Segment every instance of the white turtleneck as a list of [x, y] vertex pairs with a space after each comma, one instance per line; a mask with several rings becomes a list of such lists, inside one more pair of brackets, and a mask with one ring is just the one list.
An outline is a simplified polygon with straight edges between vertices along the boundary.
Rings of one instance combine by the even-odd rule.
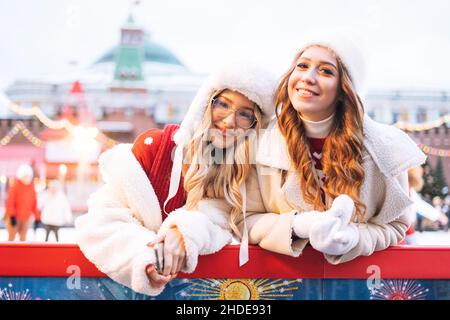
[[314, 121], [308, 120], [304, 118], [300, 115], [301, 120], [302, 120], [305, 127], [306, 133], [308, 138], [317, 138], [322, 139], [327, 137], [331, 129], [331, 127], [333, 123], [333, 119], [335, 115], [335, 113], [332, 114], [332, 115], [327, 118], [323, 120], [318, 121]]

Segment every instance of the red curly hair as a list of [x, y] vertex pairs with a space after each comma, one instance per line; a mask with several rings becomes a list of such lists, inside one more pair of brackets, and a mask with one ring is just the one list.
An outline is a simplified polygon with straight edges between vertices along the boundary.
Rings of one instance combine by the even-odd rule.
[[[336, 106], [334, 121], [330, 132], [326, 140], [323, 148], [322, 165], [326, 180], [323, 186], [323, 191], [333, 199], [342, 194], [348, 194], [355, 203], [355, 211], [352, 218], [353, 221], [361, 221], [367, 208], [360, 198], [361, 189], [365, 175], [362, 164], [363, 142], [363, 126], [364, 108], [360, 98], [353, 88], [349, 73], [338, 56], [335, 54], [339, 75], [338, 100]], [[304, 125], [298, 113], [290, 101], [288, 93], [288, 81], [297, 64], [298, 60], [305, 50], [301, 50], [296, 56], [290, 68], [282, 77], [275, 95], [275, 106], [279, 128], [286, 141], [290, 156], [300, 177], [300, 183], [302, 195], [305, 201], [313, 206], [315, 210], [324, 210], [328, 209], [322, 198], [319, 184], [314, 177], [313, 163], [309, 155], [309, 145]]]

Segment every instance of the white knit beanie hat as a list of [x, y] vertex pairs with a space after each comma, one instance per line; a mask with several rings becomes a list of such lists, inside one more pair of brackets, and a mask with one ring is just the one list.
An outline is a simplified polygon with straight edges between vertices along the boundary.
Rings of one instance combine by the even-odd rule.
[[33, 177], [33, 169], [27, 164], [24, 164], [20, 165], [16, 172], [16, 178], [20, 180], [21, 180], [26, 177]]
[[340, 59], [348, 71], [355, 89], [360, 96], [364, 94], [366, 89], [366, 56], [367, 56], [362, 39], [355, 33], [340, 31], [342, 32], [321, 32], [314, 35], [306, 36], [299, 44], [298, 48], [302, 51], [311, 46], [318, 45], [326, 47], [332, 50]]

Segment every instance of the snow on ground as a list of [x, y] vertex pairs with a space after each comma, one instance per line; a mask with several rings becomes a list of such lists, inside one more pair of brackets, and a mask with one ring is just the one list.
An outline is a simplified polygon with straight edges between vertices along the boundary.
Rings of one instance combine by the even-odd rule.
[[[427, 232], [416, 232], [417, 235], [418, 245], [441, 245], [450, 246], [450, 232], [438, 231], [431, 231]], [[75, 232], [74, 228], [63, 228], [59, 230], [60, 243], [75, 243]], [[36, 233], [31, 229], [28, 231], [27, 240], [34, 242], [40, 242], [45, 240], [45, 230], [42, 228], [38, 228]], [[7, 241], [7, 233], [6, 229], [1, 228], [0, 231], [0, 242]], [[56, 242], [55, 238], [53, 233], [51, 233], [49, 238], [49, 242], [54, 243]]]
[[428, 231], [426, 232], [416, 232], [419, 246], [420, 245], [441, 245], [450, 246], [450, 233], [448, 230], [447, 232], [443, 231]]
[[[75, 243], [75, 232], [74, 228], [61, 228], [59, 231], [59, 243]], [[41, 242], [45, 241], [45, 236], [46, 234], [44, 228], [39, 228], [35, 231], [30, 227], [27, 234], [27, 241], [37, 242]], [[0, 242], [7, 241], [8, 237], [7, 229], [0, 229]], [[56, 243], [56, 240], [54, 236], [54, 233], [50, 233], [49, 242]], [[16, 239], [18, 239], [18, 235], [17, 237]]]

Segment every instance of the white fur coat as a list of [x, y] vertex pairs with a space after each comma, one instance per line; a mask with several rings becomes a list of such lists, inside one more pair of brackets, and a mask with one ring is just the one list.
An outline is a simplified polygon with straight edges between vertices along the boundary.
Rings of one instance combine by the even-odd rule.
[[[163, 223], [161, 210], [154, 189], [142, 168], [131, 151], [131, 144], [121, 144], [102, 154], [99, 160], [99, 167], [105, 184], [96, 192], [91, 195], [88, 201], [88, 213], [79, 217], [75, 222], [77, 241], [80, 248], [87, 258], [112, 279], [132, 289], [137, 292], [149, 295], [158, 295], [164, 288], [156, 289], [151, 287], [145, 271], [147, 265], [155, 263], [155, 256], [153, 250], [146, 245], [155, 238], [157, 233], [163, 234], [173, 225], [177, 225], [183, 236], [187, 252], [187, 263], [182, 272], [194, 272], [199, 254], [209, 254], [217, 251], [231, 241], [231, 234], [226, 220], [221, 211], [217, 214], [214, 210], [206, 210], [208, 216], [196, 211], [187, 211], [181, 208], [171, 213]], [[208, 208], [213, 208], [208, 202]]]

